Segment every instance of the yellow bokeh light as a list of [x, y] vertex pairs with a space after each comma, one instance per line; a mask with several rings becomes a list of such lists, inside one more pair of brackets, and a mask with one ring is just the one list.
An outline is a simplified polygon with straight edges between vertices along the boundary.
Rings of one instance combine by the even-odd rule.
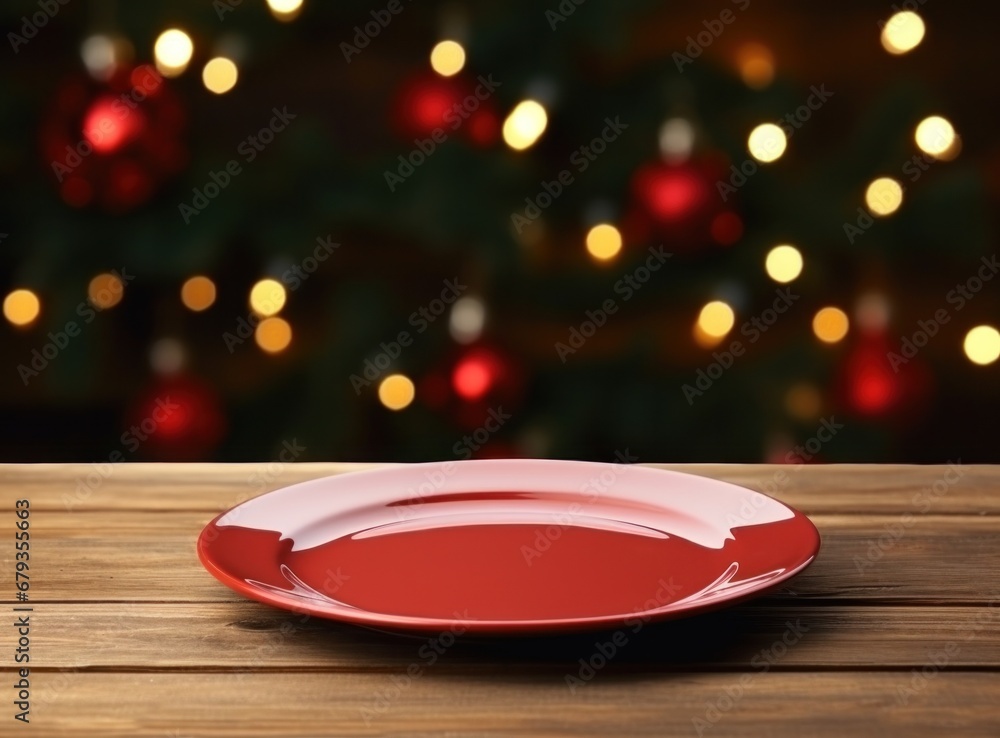
[[824, 307], [816, 313], [813, 319], [813, 333], [822, 341], [828, 343], [837, 343], [846, 336], [849, 326], [848, 317], [844, 311], [835, 307]]
[[15, 326], [27, 326], [36, 320], [40, 313], [40, 300], [34, 292], [26, 289], [15, 289], [5, 297], [3, 304], [3, 313], [7, 320]]
[[619, 230], [613, 225], [602, 223], [591, 228], [586, 237], [586, 247], [591, 256], [600, 261], [610, 260], [620, 253], [624, 241]]
[[889, 177], [880, 177], [871, 182], [866, 190], [865, 201], [868, 208], [873, 215], [880, 216], [886, 216], [895, 212], [901, 206], [903, 199], [903, 188], [899, 182]]
[[216, 286], [210, 278], [198, 275], [190, 278], [184, 282], [181, 288], [181, 299], [184, 305], [192, 311], [199, 312], [208, 309], [216, 300]]
[[88, 299], [99, 310], [107, 309], [116, 306], [122, 299], [125, 285], [116, 274], [103, 273], [93, 277], [88, 286]]
[[910, 11], [896, 12], [886, 23], [881, 34], [881, 42], [886, 51], [895, 55], [907, 53], [919, 45], [925, 34], [925, 23], [917, 13]]
[[547, 113], [541, 104], [533, 100], [525, 100], [518, 104], [507, 117], [503, 125], [503, 137], [508, 146], [516, 150], [523, 150], [534, 144], [546, 129], [547, 123]]
[[301, 11], [304, 0], [267, 0], [267, 4], [273, 16], [280, 21], [287, 22], [295, 19]]
[[722, 341], [724, 337], [712, 336], [704, 332], [696, 320], [692, 328], [692, 335], [696, 344], [703, 349], [709, 349], [715, 347]]
[[930, 116], [921, 121], [916, 128], [914, 137], [917, 145], [923, 152], [933, 156], [947, 153], [956, 143], [956, 135], [952, 124], [946, 119], [940, 116]]
[[762, 89], [768, 86], [773, 80], [775, 73], [775, 67], [773, 55], [768, 47], [758, 43], [748, 43], [740, 48], [737, 55], [737, 64], [741, 78], [746, 85], [754, 89]]
[[154, 56], [158, 70], [166, 77], [176, 77], [185, 70], [193, 55], [193, 43], [190, 37], [184, 31], [177, 29], [169, 29], [160, 34], [154, 45]]
[[803, 268], [803, 258], [800, 252], [793, 245], [778, 245], [769, 251], [765, 260], [765, 268], [768, 275], [774, 280], [781, 283], [791, 282], [799, 276]]
[[290, 324], [285, 320], [279, 317], [268, 317], [261, 321], [255, 329], [255, 341], [262, 350], [269, 353], [279, 353], [288, 347], [292, 339], [292, 330]]
[[988, 365], [1000, 359], [1000, 332], [994, 327], [987, 325], [981, 325], [973, 328], [966, 334], [963, 346], [967, 358], [974, 363], [980, 365]]
[[430, 54], [430, 62], [434, 71], [443, 76], [452, 76], [461, 71], [465, 64], [466, 54], [461, 44], [452, 40], [444, 40], [435, 45]]
[[249, 304], [254, 312], [262, 316], [273, 316], [282, 310], [287, 298], [287, 294], [283, 284], [273, 279], [264, 279], [257, 282], [250, 291]]
[[236, 85], [238, 78], [238, 70], [236, 64], [230, 59], [223, 57], [215, 57], [208, 62], [203, 69], [202, 75], [203, 83], [208, 90], [216, 94], [223, 94], [229, 91]]
[[763, 163], [770, 163], [781, 157], [787, 146], [787, 139], [785, 133], [778, 125], [771, 123], [764, 123], [754, 128], [748, 136], [748, 150], [752, 157]]
[[787, 392], [784, 399], [785, 409], [791, 416], [803, 420], [808, 420], [818, 417], [822, 409], [822, 396], [820, 392], [814, 385], [803, 382], [792, 386]]
[[719, 338], [728, 334], [735, 324], [735, 313], [727, 303], [718, 300], [707, 303], [702, 309], [697, 320], [697, 328], [709, 337]]
[[415, 397], [415, 386], [412, 380], [403, 374], [393, 374], [386, 377], [380, 384], [378, 388], [378, 396], [380, 401], [386, 408], [396, 411], [404, 409], [412, 403]]

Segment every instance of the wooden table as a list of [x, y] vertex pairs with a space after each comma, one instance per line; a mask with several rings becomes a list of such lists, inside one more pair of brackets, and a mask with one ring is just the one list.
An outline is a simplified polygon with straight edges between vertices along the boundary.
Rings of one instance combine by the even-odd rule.
[[135, 465], [106, 468], [66, 465], [0, 466], [4, 623], [12, 621], [14, 600], [14, 506], [17, 499], [30, 499], [30, 726], [14, 721], [16, 628], [2, 627], [1, 735], [194, 736], [448, 735], [452, 736], [557, 735], [1000, 736], [1000, 467], [817, 466], [793, 467], [725, 465], [669, 466], [773, 493], [811, 516], [823, 535], [819, 560], [782, 591], [754, 603], [687, 620], [646, 627], [586, 683], [571, 690], [565, 681], [610, 633], [458, 643], [430, 664], [423, 640], [405, 639], [289, 613], [242, 599], [204, 572], [195, 555], [195, 537], [211, 516], [250, 495], [303, 480], [362, 468], [344, 464], [260, 465]]

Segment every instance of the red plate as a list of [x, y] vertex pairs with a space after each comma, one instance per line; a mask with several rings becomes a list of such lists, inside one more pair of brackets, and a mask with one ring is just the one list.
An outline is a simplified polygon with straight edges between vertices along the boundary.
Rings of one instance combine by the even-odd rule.
[[208, 572], [239, 593], [272, 605], [342, 621], [393, 629], [439, 631], [459, 627], [473, 633], [512, 633], [612, 627], [628, 622], [666, 619], [711, 609], [769, 590], [807, 567], [819, 549], [819, 533], [805, 516], [768, 496], [720, 481], [638, 466], [545, 460], [487, 460], [395, 466], [315, 480], [274, 491], [238, 505], [209, 523], [198, 540], [198, 553]]

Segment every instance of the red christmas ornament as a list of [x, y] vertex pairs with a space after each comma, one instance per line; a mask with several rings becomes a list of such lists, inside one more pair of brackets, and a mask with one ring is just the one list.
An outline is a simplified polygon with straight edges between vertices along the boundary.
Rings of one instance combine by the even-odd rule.
[[499, 138], [500, 121], [490, 97], [491, 91], [476, 80], [470, 80], [461, 75], [446, 78], [435, 74], [421, 74], [405, 82], [399, 90], [394, 105], [393, 125], [402, 137], [408, 139], [431, 139], [435, 146], [454, 135], [480, 146], [489, 146]]
[[152, 66], [144, 65], [131, 70], [120, 69], [104, 84], [84, 77], [73, 79], [60, 88], [41, 126], [40, 141], [43, 157], [62, 199], [73, 207], [97, 206], [112, 213], [126, 212], [148, 200], [161, 183], [184, 168], [189, 154], [181, 139], [186, 123], [186, 116], [178, 100], [167, 87], [164, 79]]
[[688, 160], [682, 163], [659, 161], [644, 165], [634, 173], [631, 184], [632, 203], [625, 220], [629, 240], [646, 241], [661, 240], [677, 252], [692, 251], [704, 245], [730, 245], [739, 240], [743, 231], [742, 220], [729, 203], [722, 199], [716, 186], [726, 172], [726, 162], [719, 157], [707, 156]]
[[142, 455], [163, 460], [186, 461], [206, 458], [224, 437], [226, 424], [220, 401], [210, 386], [194, 377], [176, 375], [160, 380], [140, 395], [127, 414], [129, 441]]
[[892, 343], [883, 331], [870, 331], [862, 335], [849, 352], [840, 371], [839, 383], [845, 403], [850, 410], [858, 415], [872, 417], [892, 416], [909, 417], [919, 413], [930, 387], [930, 375], [924, 364], [915, 358], [898, 361], [893, 357], [902, 358], [898, 352], [899, 347]]
[[442, 369], [432, 372], [421, 380], [419, 396], [430, 408], [453, 413], [459, 425], [465, 428], [475, 428], [483, 425], [492, 417], [491, 425], [500, 422], [494, 415], [507, 414], [519, 405], [523, 394], [524, 378], [522, 369], [508, 356], [495, 347], [482, 345], [462, 348]]

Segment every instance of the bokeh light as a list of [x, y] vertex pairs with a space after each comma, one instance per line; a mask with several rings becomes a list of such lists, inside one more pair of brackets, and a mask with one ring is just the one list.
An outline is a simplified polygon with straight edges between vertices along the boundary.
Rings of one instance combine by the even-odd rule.
[[446, 77], [454, 75], [461, 71], [465, 64], [466, 54], [461, 44], [452, 40], [444, 40], [435, 45], [430, 54], [430, 62], [433, 70], [439, 74]]
[[974, 363], [980, 365], [988, 365], [1000, 359], [1000, 332], [991, 325], [980, 325], [971, 329], [965, 336], [963, 347], [967, 358]]
[[262, 316], [269, 316], [276, 315], [284, 306], [288, 295], [283, 285], [276, 280], [268, 278], [259, 281], [251, 288], [249, 299], [250, 306], [255, 313]]
[[747, 43], [740, 47], [737, 53], [737, 65], [741, 78], [745, 84], [753, 89], [764, 89], [773, 81], [775, 74], [775, 64], [773, 55], [769, 48], [759, 43]]
[[255, 341], [262, 350], [269, 353], [278, 353], [284, 350], [290, 345], [292, 338], [292, 330], [290, 324], [285, 320], [279, 317], [268, 317], [261, 321], [255, 329]]
[[871, 182], [866, 190], [865, 197], [866, 206], [873, 215], [880, 216], [887, 216], [899, 209], [903, 200], [903, 188], [899, 182], [889, 177], [880, 177]]
[[821, 309], [814, 316], [812, 325], [814, 334], [822, 341], [826, 343], [836, 343], [842, 340], [847, 334], [849, 327], [848, 317], [844, 311], [836, 307], [829, 306]]
[[154, 56], [157, 68], [165, 77], [174, 77], [180, 75], [187, 67], [193, 55], [193, 43], [189, 35], [179, 29], [174, 28], [163, 31], [156, 40], [154, 47]]
[[472, 343], [480, 337], [484, 328], [486, 315], [485, 305], [480, 298], [473, 296], [465, 296], [456, 301], [452, 308], [449, 318], [449, 332], [455, 341], [462, 344]]
[[546, 111], [541, 104], [533, 100], [524, 100], [513, 109], [504, 122], [503, 127], [503, 137], [508, 146], [515, 150], [523, 150], [533, 145], [540, 137], [546, 129], [548, 120]]
[[800, 420], [810, 420], [819, 416], [822, 408], [822, 394], [816, 386], [807, 382], [801, 382], [792, 386], [787, 392], [784, 399], [785, 408], [789, 415]]
[[748, 136], [748, 150], [752, 157], [761, 163], [769, 163], [775, 161], [782, 156], [787, 146], [787, 139], [785, 133], [778, 125], [771, 123], [764, 123], [754, 128]]
[[661, 153], [668, 161], [680, 162], [688, 158], [692, 151], [695, 138], [695, 130], [689, 120], [682, 118], [671, 118], [664, 122], [659, 131], [658, 142]]
[[473, 401], [481, 399], [490, 391], [498, 377], [499, 367], [492, 354], [484, 351], [474, 351], [460, 360], [455, 366], [452, 373], [452, 385], [457, 395], [466, 400]]
[[88, 287], [88, 300], [99, 310], [107, 309], [115, 306], [122, 300], [125, 286], [121, 279], [116, 275], [111, 273], [101, 273], [90, 280]]
[[86, 38], [81, 46], [81, 57], [89, 73], [96, 79], [107, 80], [113, 72], [117, 61], [117, 55], [114, 41], [108, 36], [98, 34]]
[[923, 152], [933, 156], [946, 155], [956, 142], [956, 136], [954, 128], [948, 120], [940, 116], [929, 116], [921, 121], [916, 128], [914, 136], [916, 144]]
[[881, 37], [881, 42], [886, 51], [895, 55], [905, 54], [918, 46], [924, 37], [925, 33], [925, 23], [917, 13], [910, 11], [900, 11], [889, 18], [882, 30]]
[[622, 248], [623, 240], [620, 232], [614, 225], [603, 223], [591, 227], [586, 237], [586, 249], [592, 257], [600, 261], [610, 260], [619, 254]]
[[236, 64], [231, 60], [225, 57], [215, 57], [205, 64], [202, 74], [203, 83], [208, 90], [216, 94], [223, 94], [234, 88], [238, 79], [238, 70]]
[[721, 245], [728, 246], [734, 244], [742, 237], [744, 229], [743, 222], [739, 215], [730, 211], [725, 211], [714, 216], [710, 224], [710, 235], [715, 242]]
[[765, 260], [765, 268], [768, 275], [774, 280], [780, 283], [791, 282], [801, 274], [803, 267], [803, 258], [800, 252], [793, 246], [785, 244], [774, 247], [768, 253]]
[[855, 306], [854, 316], [859, 328], [869, 333], [878, 333], [883, 331], [888, 327], [891, 313], [891, 307], [886, 297], [878, 292], [871, 292], [860, 296]]
[[728, 334], [735, 324], [735, 314], [732, 308], [725, 302], [717, 300], [708, 303], [701, 309], [697, 322], [698, 329], [709, 337], [719, 338]]
[[267, 4], [273, 16], [277, 19], [283, 22], [288, 22], [295, 19], [301, 11], [304, 0], [267, 0]]
[[216, 300], [216, 286], [212, 280], [205, 276], [198, 275], [190, 278], [184, 282], [181, 288], [181, 299], [183, 304], [192, 311], [199, 312], [208, 309]]
[[384, 378], [378, 388], [378, 397], [383, 406], [391, 410], [398, 411], [408, 407], [413, 401], [415, 397], [415, 386], [412, 380], [403, 374], [393, 374]]
[[40, 314], [41, 304], [37, 295], [29, 289], [15, 289], [5, 297], [3, 304], [3, 312], [6, 319], [15, 326], [27, 326], [34, 322]]
[[154, 372], [165, 375], [175, 374], [183, 368], [186, 361], [186, 352], [183, 344], [175, 338], [168, 337], [157, 340], [152, 346], [150, 352], [150, 365]]

